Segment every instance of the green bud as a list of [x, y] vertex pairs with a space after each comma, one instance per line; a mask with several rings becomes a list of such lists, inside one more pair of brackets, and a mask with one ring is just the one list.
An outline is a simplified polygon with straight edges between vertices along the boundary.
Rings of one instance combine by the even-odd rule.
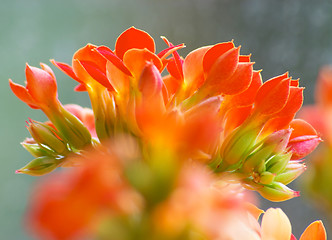
[[278, 202], [288, 200], [294, 197], [298, 197], [300, 192], [294, 191], [283, 184], [278, 182], [272, 182], [272, 183], [268, 185], [264, 185], [254, 189], [259, 193], [265, 198], [271, 201]]
[[223, 144], [222, 144], [220, 152], [222, 160], [223, 168], [228, 168], [225, 166], [237, 165], [241, 164], [250, 150], [253, 148], [257, 135], [257, 131], [254, 129], [250, 129], [248, 130], [244, 128], [239, 128], [235, 130], [231, 133], [231, 134], [227, 136]]
[[67, 143], [62, 140], [56, 130], [50, 126], [44, 123], [39, 122], [30, 120], [28, 127], [27, 127], [30, 133], [33, 138], [41, 147], [48, 148], [52, 150], [57, 154], [61, 154], [67, 151]]
[[39, 145], [40, 144], [35, 143], [31, 143], [25, 140], [25, 141], [20, 144], [31, 154], [31, 155], [35, 157], [48, 156], [54, 155], [54, 152], [44, 148]]
[[299, 163], [290, 163], [283, 172], [277, 175], [275, 179], [275, 181], [282, 183], [286, 185], [293, 181], [294, 180], [306, 170], [306, 168], [305, 164]]
[[48, 173], [52, 171], [58, 167], [63, 161], [63, 159], [57, 159], [53, 157], [47, 156], [43, 156], [37, 158], [33, 160], [21, 169], [15, 171], [15, 173], [22, 173], [27, 174], [33, 176], [40, 176]]
[[266, 170], [272, 173], [278, 174], [285, 170], [286, 167], [292, 155], [291, 153], [286, 153], [288, 154], [281, 154], [275, 155], [269, 159], [267, 163], [266, 164]]
[[266, 185], [267, 185], [271, 184], [274, 180], [275, 178], [275, 174], [265, 171], [266, 172], [262, 172], [260, 175], [259, 183]]
[[49, 117], [52, 122], [58, 130], [63, 136], [70, 146], [77, 150], [83, 149], [85, 147], [91, 144], [91, 135], [89, 131], [78, 118], [66, 110], [62, 107], [61, 107], [59, 112], [58, 114], [54, 114], [50, 116]]
[[244, 162], [241, 169], [242, 169], [242, 171], [246, 173], [250, 173], [254, 171], [257, 172], [261, 172], [265, 171], [265, 161], [270, 157], [271, 153], [271, 147], [269, 146], [261, 146], [260, 148], [249, 155]]

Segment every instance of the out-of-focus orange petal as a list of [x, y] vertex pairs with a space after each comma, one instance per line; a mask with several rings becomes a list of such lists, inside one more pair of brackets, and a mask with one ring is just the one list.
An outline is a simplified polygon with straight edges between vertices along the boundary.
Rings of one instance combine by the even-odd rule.
[[[239, 52], [240, 48], [233, 48], [228, 51], [220, 56], [214, 63], [207, 74], [205, 85], [212, 86], [222, 86], [223, 84], [227, 84], [228, 79], [234, 74], [238, 65]], [[204, 56], [203, 63], [204, 65], [205, 58]]]
[[152, 52], [147, 49], [131, 49], [127, 51], [123, 57], [123, 60], [125, 65], [131, 72], [134, 77], [138, 80], [147, 62], [153, 62], [156, 67], [160, 70], [161, 69], [163, 65], [159, 57]]
[[77, 85], [74, 89], [74, 91], [80, 92], [87, 91], [86, 87], [82, 84]]
[[266, 115], [273, 114], [281, 110], [285, 105], [288, 99], [289, 95], [289, 91], [290, 79], [284, 74], [273, 78], [265, 82], [260, 88], [257, 93], [255, 101], [255, 107], [256, 111], [262, 114]]
[[328, 124], [324, 117], [324, 111], [322, 111], [322, 109], [314, 105], [304, 105], [306, 106], [302, 107], [300, 111], [297, 115], [297, 117], [302, 119], [306, 121], [310, 124], [316, 129], [319, 134], [322, 134], [322, 136], [325, 136], [327, 133]]
[[115, 46], [115, 52], [117, 56], [121, 59], [123, 59], [125, 53], [129, 50], [134, 48], [139, 49], [147, 49], [154, 54], [155, 50], [155, 44], [153, 39], [149, 34], [144, 31], [131, 27], [125, 31], [117, 38]]
[[326, 234], [325, 228], [322, 222], [323, 221], [315, 221], [308, 226], [301, 236], [299, 240], [326, 240], [327, 237]]
[[218, 91], [226, 95], [231, 95], [238, 94], [246, 90], [250, 85], [252, 80], [253, 68], [253, 63], [239, 63], [234, 73], [229, 79], [222, 81], [218, 87]]
[[261, 235], [263, 240], [271, 240], [269, 239], [287, 240], [291, 238], [291, 224], [288, 218], [284, 212], [281, 209], [277, 208], [278, 209], [269, 208], [265, 213], [262, 219], [261, 230], [262, 235]]
[[57, 67], [66, 74], [75, 80], [81, 83], [83, 82], [76, 76], [76, 75], [73, 70], [71, 66], [65, 63], [58, 62], [52, 59], [51, 62], [51, 63]]
[[234, 46], [233, 42], [223, 42], [225, 43], [220, 43], [213, 46], [209, 48], [207, 52], [205, 53], [203, 61], [203, 68], [205, 73], [208, 73], [219, 57], [227, 52], [233, 48], [234, 48]]
[[19, 99], [27, 104], [32, 108], [37, 109], [39, 108], [37, 103], [32, 99], [26, 88], [21, 85], [14, 83], [10, 78], [9, 80], [9, 84], [12, 91]]
[[130, 72], [123, 63], [123, 62], [112, 50], [105, 46], [101, 46], [94, 49], [98, 52], [114, 65], [118, 68], [124, 73], [130, 76], [132, 76]]
[[332, 102], [332, 67], [330, 66], [325, 66], [320, 70], [317, 81], [317, 85], [315, 93], [315, 98], [317, 103], [323, 106], [331, 106]]
[[167, 90], [168, 95], [172, 95], [175, 94], [178, 89], [180, 85], [178, 81], [173, 76], [169, 75], [166, 75], [168, 76], [163, 77], [163, 81], [165, 86]]
[[39, 104], [53, 104], [57, 99], [57, 84], [55, 79], [48, 72], [41, 69], [34, 67], [30, 67], [27, 63], [26, 68], [26, 73], [27, 85], [26, 87], [29, 93], [34, 100]]

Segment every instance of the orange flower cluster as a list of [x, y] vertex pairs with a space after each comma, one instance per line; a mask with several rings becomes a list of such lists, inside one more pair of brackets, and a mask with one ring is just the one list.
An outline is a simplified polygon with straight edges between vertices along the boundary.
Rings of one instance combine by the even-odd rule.
[[[174, 45], [163, 36], [167, 47], [157, 54], [153, 38], [147, 33], [133, 27], [123, 32], [117, 39], [114, 51], [105, 46], [86, 45], [74, 54], [71, 65], [51, 60], [54, 65], [79, 83], [75, 90], [88, 92], [93, 110], [71, 104], [63, 106], [57, 98], [57, 86], [54, 73], [47, 65], [41, 64], [41, 69], [26, 65], [26, 77], [27, 83], [25, 87], [10, 81], [10, 87], [16, 96], [31, 107], [41, 109], [50, 121], [45, 123], [30, 120], [27, 127], [32, 137], [25, 140], [22, 144], [36, 158], [16, 172], [34, 175], [43, 175], [59, 167], [84, 165], [78, 173], [69, 174], [69, 183], [55, 183], [53, 179], [49, 184], [52, 188], [44, 193], [36, 194], [37, 204], [30, 214], [38, 229], [45, 229], [57, 239], [69, 239], [94, 222], [99, 222], [95, 217], [100, 218], [105, 226], [118, 226], [119, 239], [132, 239], [127, 229], [133, 229], [132, 234], [140, 234], [137, 229], [159, 229], [150, 233], [150, 239], [176, 239], [181, 236], [185, 239], [192, 239], [192, 229], [211, 239], [218, 239], [235, 234], [237, 227], [229, 222], [237, 222], [250, 232], [252, 228], [247, 219], [225, 203], [235, 199], [226, 197], [223, 192], [203, 190], [219, 179], [227, 183], [236, 182], [246, 188], [258, 191], [264, 197], [273, 201], [282, 201], [300, 195], [286, 186], [301, 174], [306, 168], [301, 159], [314, 150], [321, 140], [313, 127], [303, 120], [293, 118], [303, 103], [303, 88], [299, 87], [299, 81], [293, 79], [286, 73], [263, 82], [259, 71], [254, 71], [250, 56], [240, 54], [240, 48], [231, 41], [204, 47], [192, 51], [183, 59], [178, 52], [185, 44]], [[207, 181], [204, 187], [176, 183], [183, 176], [200, 179], [200, 173], [182, 173], [188, 164], [202, 164], [215, 174], [212, 180]], [[120, 162], [127, 158], [125, 146], [111, 147], [108, 142], [120, 136], [132, 136], [137, 145], [140, 161]], [[77, 201], [77, 205], [87, 209], [80, 219], [73, 218], [73, 225], [70, 229], [59, 222], [59, 210], [64, 205], [65, 216], [79, 215], [77, 209], [67, 209], [69, 204]], [[182, 224], [170, 222], [169, 211], [184, 220]], [[187, 197], [196, 192], [208, 203], [206, 207], [201, 206], [202, 200]], [[132, 210], [140, 215], [139, 227], [135, 225]], [[125, 202], [131, 206], [126, 213], [122, 211], [120, 202]], [[251, 239], [261, 239], [261, 231], [257, 230]], [[90, 148], [96, 149], [101, 155], [89, 155]], [[223, 223], [228, 231], [219, 230], [217, 223]], [[248, 234], [238, 232], [239, 236], [229, 239], [240, 239]], [[108, 236], [109, 232], [99, 228], [98, 233]], [[162, 221], [155, 226], [153, 215]], [[186, 207], [178, 206], [181, 201], [189, 203]], [[106, 203], [107, 215], [101, 216]], [[94, 158], [109, 159], [93, 162]], [[231, 221], [226, 220], [229, 212]], [[109, 160], [119, 157], [119, 161]], [[95, 185], [97, 193], [93, 193]], [[47, 213], [48, 208], [54, 209]]]

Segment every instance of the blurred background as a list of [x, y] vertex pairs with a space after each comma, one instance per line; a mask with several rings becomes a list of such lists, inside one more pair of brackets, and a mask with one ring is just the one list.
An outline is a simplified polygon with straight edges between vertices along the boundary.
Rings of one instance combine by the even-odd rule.
[[[28, 117], [41, 121], [46, 120], [40, 111], [31, 109], [17, 99], [11, 92], [8, 85], [8, 78], [22, 84], [25, 78], [24, 71], [26, 62], [33, 66], [38, 66], [40, 62], [49, 63], [49, 59], [70, 63], [73, 53], [87, 43], [106, 45], [113, 49], [116, 37], [131, 25], [144, 30], [154, 36], [158, 50], [166, 46], [158, 36], [165, 36], [175, 44], [185, 43], [187, 47], [179, 52], [184, 56], [190, 51], [198, 47], [234, 39], [235, 45], [242, 45], [241, 54], [252, 54], [252, 60], [256, 62], [255, 69], [263, 69], [262, 75], [264, 80], [288, 71], [293, 78], [301, 78], [301, 86], [305, 87], [305, 104], [312, 103], [315, 82], [318, 71], [321, 66], [332, 62], [332, 2], [328, 0], [289, 0], [157, 0], [59, 0], [55, 1], [43, 0], [2, 0], [0, 10], [0, 63], [1, 125], [0, 212], [0, 227], [1, 239], [20, 240], [31, 239], [23, 227], [23, 217], [27, 204], [30, 191], [37, 178], [14, 174], [15, 170], [23, 166], [32, 158], [19, 144], [29, 134], [24, 125]], [[291, 220], [294, 233], [298, 238], [308, 224], [317, 219], [322, 219], [328, 229], [328, 217], [314, 208], [315, 203], [304, 192], [302, 197], [278, 204], [262, 201], [262, 208], [266, 209], [270, 206], [282, 207]], [[52, 66], [58, 80], [59, 96], [62, 103], [78, 103], [84, 106], [90, 105], [86, 94], [73, 92], [74, 81]], [[293, 186], [296, 190], [302, 190], [298, 180]]]

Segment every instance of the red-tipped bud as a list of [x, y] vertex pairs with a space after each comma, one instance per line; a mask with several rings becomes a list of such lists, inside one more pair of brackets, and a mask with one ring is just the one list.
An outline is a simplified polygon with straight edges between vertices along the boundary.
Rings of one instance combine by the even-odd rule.
[[306, 156], [312, 152], [318, 145], [322, 140], [319, 136], [315, 135], [305, 135], [307, 136], [302, 136], [294, 138], [289, 141], [288, 146], [290, 150], [289, 151], [293, 153], [292, 158], [293, 159], [300, 159]]

